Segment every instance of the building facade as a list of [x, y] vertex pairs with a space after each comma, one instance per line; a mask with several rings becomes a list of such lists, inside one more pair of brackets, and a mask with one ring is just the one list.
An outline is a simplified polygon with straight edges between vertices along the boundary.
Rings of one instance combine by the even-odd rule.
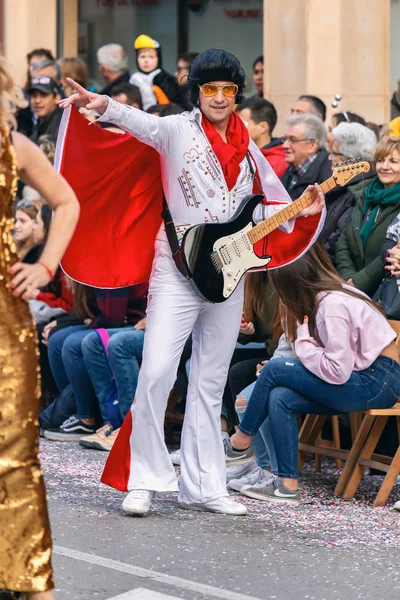
[[382, 124], [390, 117], [390, 96], [400, 78], [400, 38], [394, 34], [400, 23], [400, 0], [272, 0], [0, 0], [0, 32], [3, 51], [12, 65], [17, 81], [22, 85], [26, 78], [26, 55], [33, 47], [48, 47], [58, 56], [80, 56], [88, 62], [92, 84], [102, 84], [96, 61], [96, 49], [103, 44], [114, 42], [122, 44], [128, 53], [131, 71], [135, 69], [134, 39], [141, 33], [146, 33], [159, 41], [162, 47], [165, 68], [174, 73], [177, 54], [187, 51], [198, 52], [213, 47], [228, 49], [239, 57], [249, 77], [248, 96], [255, 92], [250, 79], [253, 60], [263, 52], [265, 57], [265, 95], [275, 103], [282, 118], [286, 115], [297, 95], [307, 93], [319, 96], [330, 106], [334, 94], [342, 94], [340, 109], [360, 112], [366, 119]]

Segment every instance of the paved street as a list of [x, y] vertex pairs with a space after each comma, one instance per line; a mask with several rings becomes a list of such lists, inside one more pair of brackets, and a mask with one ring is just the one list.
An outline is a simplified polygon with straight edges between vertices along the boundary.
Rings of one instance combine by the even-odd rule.
[[395, 499], [400, 499], [400, 485], [395, 489], [386, 508], [373, 510], [370, 503], [380, 481], [378, 477], [367, 478], [355, 500], [344, 502], [333, 498], [332, 492], [337, 476], [326, 463], [323, 474], [315, 474], [311, 465], [307, 468], [302, 482], [304, 491], [301, 509], [266, 505], [246, 498], [249, 511], [248, 517], [233, 517], [184, 511], [178, 509], [176, 495], [157, 496], [153, 511], [145, 518], [125, 517], [119, 508], [124, 495], [102, 485], [98, 481], [107, 454], [81, 448], [75, 443], [53, 443], [41, 439], [41, 457], [47, 484], [55, 549], [54, 560], [58, 600], [92, 599], [107, 600], [163, 600], [182, 597], [187, 600], [243, 599], [312, 600], [398, 599], [400, 595], [399, 549], [400, 545], [400, 513], [394, 513], [390, 507]]

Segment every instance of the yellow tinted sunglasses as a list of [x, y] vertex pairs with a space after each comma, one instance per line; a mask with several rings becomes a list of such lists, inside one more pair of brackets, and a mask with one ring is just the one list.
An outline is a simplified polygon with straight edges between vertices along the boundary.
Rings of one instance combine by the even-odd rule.
[[233, 83], [231, 84], [219, 85], [212, 83], [207, 83], [199, 86], [201, 93], [206, 97], [212, 97], [218, 94], [219, 89], [221, 89], [224, 96], [228, 98], [233, 98], [237, 95], [238, 91], [238, 86]]

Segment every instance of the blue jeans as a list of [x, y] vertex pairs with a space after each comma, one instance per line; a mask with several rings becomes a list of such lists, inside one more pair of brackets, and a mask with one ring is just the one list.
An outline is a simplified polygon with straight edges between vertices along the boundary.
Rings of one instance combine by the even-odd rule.
[[336, 415], [341, 413], [362, 411], [374, 408], [388, 408], [395, 404], [400, 395], [400, 365], [391, 359], [380, 356], [369, 368], [359, 372], [353, 371], [348, 381], [340, 385], [330, 384], [314, 375], [304, 367], [299, 359], [275, 359], [264, 366], [256, 383], [244, 416], [239, 426], [240, 430], [246, 434], [254, 436], [268, 415], [273, 445], [275, 449], [279, 476], [287, 478], [297, 479], [298, 428], [296, 414]]
[[[142, 356], [144, 337], [144, 330], [136, 330], [132, 327], [106, 330], [110, 336], [107, 348], [109, 363], [114, 376], [117, 387], [119, 408], [123, 420], [130, 409], [135, 395]], [[106, 400], [110, 384], [110, 376], [102, 343], [96, 332], [90, 332], [82, 342], [82, 351], [84, 360], [100, 405], [100, 410], [104, 421], [108, 422], [106, 407]]]
[[[258, 466], [264, 469], [268, 469], [274, 473], [278, 472], [276, 457], [272, 439], [269, 418], [267, 418], [260, 427], [252, 442], [252, 444], [255, 454], [256, 462]], [[240, 395], [246, 396], [248, 403], [257, 381], [255, 381], [245, 388]], [[244, 406], [242, 411], [236, 407], [236, 412], [240, 423], [245, 413], [246, 409]]]
[[82, 341], [92, 331], [85, 325], [78, 325], [65, 328], [57, 332], [50, 336], [48, 346], [49, 363], [58, 388], [60, 392], [70, 383], [73, 389], [77, 406], [77, 418], [96, 418], [98, 405], [96, 395], [93, 387], [84, 361], [81, 347]]

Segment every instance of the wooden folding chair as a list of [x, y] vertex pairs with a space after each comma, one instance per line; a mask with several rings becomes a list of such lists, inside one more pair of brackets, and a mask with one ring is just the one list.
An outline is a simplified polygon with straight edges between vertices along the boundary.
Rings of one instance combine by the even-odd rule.
[[[394, 407], [387, 409], [373, 409], [366, 412], [363, 420], [338, 482], [333, 494], [348, 500], [353, 497], [363, 476], [365, 467], [374, 468], [387, 473], [374, 502], [375, 508], [384, 505], [394, 485], [396, 478], [400, 471], [400, 401]], [[396, 416], [397, 423], [399, 447], [394, 457], [390, 457], [383, 455], [373, 454], [387, 421], [390, 416]]]
[[[364, 474], [364, 467], [371, 467], [387, 473], [374, 502], [375, 508], [384, 505], [394, 485], [396, 478], [400, 471], [400, 398], [398, 403], [389, 409], [373, 409], [366, 411], [341, 475], [334, 491], [335, 495], [348, 499], [353, 497]], [[396, 417], [399, 447], [394, 457], [373, 454], [390, 415]], [[397, 333], [396, 345], [400, 344], [400, 321], [388, 321]]]
[[331, 417], [332, 421], [333, 435], [333, 441], [321, 439], [321, 431], [323, 426], [328, 417], [308, 414], [305, 418], [299, 433], [298, 460], [298, 470], [301, 471], [307, 455], [310, 454], [315, 454], [315, 464], [317, 473], [321, 470], [321, 457], [326, 456], [334, 458], [338, 469], [342, 467], [342, 461], [347, 459], [348, 451], [341, 448], [338, 416]]

